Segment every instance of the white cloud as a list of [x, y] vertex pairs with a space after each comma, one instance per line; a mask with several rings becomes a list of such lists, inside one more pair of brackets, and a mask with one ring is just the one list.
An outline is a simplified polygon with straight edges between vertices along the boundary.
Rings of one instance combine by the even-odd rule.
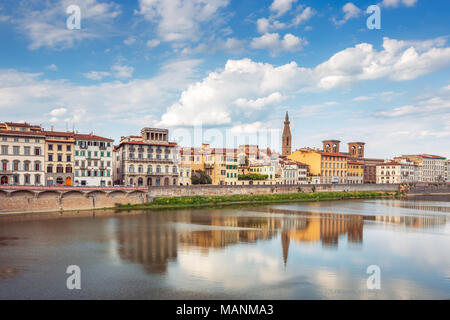
[[378, 112], [377, 115], [388, 117], [398, 117], [415, 115], [422, 114], [435, 114], [435, 115], [444, 111], [446, 112], [450, 112], [450, 96], [445, 97], [435, 97], [428, 99], [420, 101], [415, 105], [407, 105], [400, 107], [395, 108], [391, 110], [387, 111]]
[[391, 7], [395, 8], [400, 6], [401, 5], [405, 5], [403, 6], [410, 7], [415, 6], [415, 4], [419, 1], [417, 0], [383, 0], [381, 4], [385, 7]]
[[89, 79], [94, 80], [101, 80], [105, 77], [109, 76], [112, 74], [109, 72], [105, 72], [91, 71], [87, 73], [82, 74], [84, 75], [83, 76]]
[[152, 48], [156, 47], [160, 44], [160, 40], [156, 39], [151, 39], [153, 40], [148, 40], [146, 44], [148, 46], [146, 47]]
[[114, 77], [122, 79], [125, 78], [131, 78], [133, 74], [134, 70], [134, 68], [129, 66], [119, 65], [115, 65], [111, 67], [111, 71], [114, 76]]
[[306, 22], [310, 19], [315, 15], [315, 10], [310, 7], [305, 7], [293, 20], [293, 25], [298, 25], [302, 24]]
[[124, 40], [124, 44], [128, 45], [132, 45], [136, 42], [136, 38], [132, 36], [130, 36], [130, 37]]
[[283, 51], [288, 51], [292, 52], [302, 50], [304, 45], [308, 43], [304, 38], [300, 38], [288, 33], [281, 40], [278, 33], [266, 33], [260, 37], [252, 39], [250, 46], [254, 49], [265, 49], [270, 51], [271, 55], [276, 55]]
[[[416, 78], [420, 76], [450, 66], [450, 48], [441, 48], [433, 45], [442, 45], [441, 41], [435, 40], [419, 42], [407, 42], [384, 38], [383, 49], [379, 51], [375, 50], [371, 44], [363, 43], [339, 52], [326, 61], [313, 68], [301, 68], [294, 62], [280, 66], [255, 62], [249, 59], [235, 60], [229, 60], [222, 71], [213, 72], [201, 81], [191, 85], [188, 89], [182, 92], [180, 99], [169, 107], [161, 119], [160, 125], [167, 126], [192, 125], [208, 125], [231, 124], [236, 117], [240, 119], [254, 119], [259, 116], [264, 117], [267, 112], [266, 106], [263, 102], [274, 93], [284, 96], [297, 92], [308, 91], [320, 91], [346, 87], [358, 82], [377, 79], [389, 79], [393, 81], [402, 81]], [[258, 42], [259, 47], [270, 48], [276, 40], [280, 41], [278, 37], [269, 37], [266, 41]], [[259, 109], [248, 108], [248, 104], [258, 105]]]
[[350, 2], [347, 2], [342, 8], [343, 13], [344, 11], [344, 17], [340, 20], [338, 20], [334, 18], [333, 21], [336, 25], [340, 25], [345, 24], [348, 20], [359, 17], [361, 15], [362, 11], [357, 6]]
[[240, 107], [245, 108], [260, 109], [268, 105], [279, 103], [285, 99], [285, 98], [282, 94], [278, 92], [275, 92], [266, 97], [260, 98], [259, 98], [255, 100], [249, 100], [242, 98], [237, 99], [234, 103], [236, 105]]
[[360, 97], [356, 97], [351, 100], [355, 101], [366, 101], [374, 99], [373, 97], [367, 96], [358, 96]]
[[58, 67], [54, 64], [50, 64], [52, 65], [48, 65], [46, 68], [46, 69], [54, 71], [57, 71], [58, 69]]
[[282, 16], [292, 8], [292, 4], [298, 0], [274, 0], [270, 7], [270, 10], [276, 13], [277, 16]]
[[286, 24], [273, 19], [274, 18], [268, 18], [270, 19], [264, 18], [259, 18], [257, 21], [257, 29], [259, 33], [266, 33], [269, 31], [277, 30], [286, 28], [287, 26]]
[[67, 113], [67, 109], [62, 107], [61, 108], [53, 109], [50, 113], [51, 116], [55, 117], [59, 117], [65, 115]]
[[[91, 85], [78, 85], [65, 80], [54, 80], [42, 79], [42, 74], [21, 73], [15, 70], [0, 70], [0, 108], [3, 119], [9, 119], [13, 121], [18, 117], [23, 118], [23, 110], [27, 110], [27, 122], [40, 123], [46, 124], [49, 120], [47, 117], [49, 105], [58, 107], [52, 111], [51, 117], [68, 122], [71, 127], [74, 122], [80, 127], [92, 128], [92, 123], [123, 123], [127, 119], [126, 125], [149, 119], [149, 115], [158, 117], [162, 111], [161, 106], [168, 105], [176, 98], [178, 93], [185, 88], [196, 79], [196, 71], [201, 60], [185, 60], [170, 62], [162, 67], [156, 76], [146, 79], [136, 79], [128, 81], [114, 81]], [[117, 126], [113, 125], [113, 129], [108, 133], [112, 136], [117, 135]], [[63, 106], [67, 110], [65, 113], [59, 106]], [[147, 126], [154, 125], [150, 121]]]
[[81, 30], [68, 30], [66, 26], [66, 18], [67, 20], [66, 8], [74, 2], [70, 0], [54, 0], [39, 4], [31, 2], [26, 4], [18, 12], [20, 14], [12, 19], [21, 32], [25, 34], [31, 41], [28, 49], [35, 50], [43, 47], [61, 49], [65, 49], [73, 47], [75, 43], [87, 39], [92, 39], [107, 35], [104, 29], [107, 29], [112, 20], [120, 14], [120, 7], [113, 2], [109, 3], [100, 3], [95, 0], [78, 0], [76, 4], [80, 7], [82, 13]]
[[157, 24], [157, 31], [160, 38], [164, 41], [183, 41], [198, 40], [202, 31], [201, 24], [205, 23], [209, 23], [211, 28], [211, 22], [221, 8], [225, 7], [229, 4], [229, 0], [139, 0], [139, 11], [135, 12], [144, 16], [147, 20]]

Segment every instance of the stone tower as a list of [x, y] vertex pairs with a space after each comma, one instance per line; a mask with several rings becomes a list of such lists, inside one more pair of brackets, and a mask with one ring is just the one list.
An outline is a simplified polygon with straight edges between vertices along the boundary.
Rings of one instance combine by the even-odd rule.
[[323, 146], [323, 150], [324, 152], [333, 153], [339, 153], [340, 151], [340, 141], [338, 140], [324, 140], [323, 142], [322, 140]]
[[286, 114], [284, 124], [284, 128], [282, 138], [282, 156], [287, 156], [291, 154], [291, 147], [292, 141], [291, 137], [290, 124], [288, 113], [287, 111]]
[[348, 142], [349, 152], [350, 156], [356, 158], [364, 158], [364, 149], [365, 143], [363, 142], [350, 142], [349, 144]]

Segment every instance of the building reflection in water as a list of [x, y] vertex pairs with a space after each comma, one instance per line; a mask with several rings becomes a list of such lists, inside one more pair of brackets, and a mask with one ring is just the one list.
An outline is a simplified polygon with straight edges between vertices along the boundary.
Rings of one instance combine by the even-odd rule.
[[341, 214], [301, 212], [265, 207], [257, 209], [259, 215], [254, 216], [203, 211], [153, 212], [140, 216], [122, 217], [117, 225], [118, 252], [122, 260], [142, 264], [148, 273], [165, 273], [170, 261], [176, 261], [178, 252], [181, 248], [188, 250], [192, 248], [208, 254], [210, 249], [223, 249], [233, 244], [248, 243], [273, 239], [276, 235], [280, 235], [284, 263], [287, 264], [290, 242], [307, 243], [319, 242], [326, 247], [337, 247], [340, 236], [346, 235], [349, 243], [363, 243], [363, 226], [365, 221], [374, 221], [394, 223], [412, 227], [420, 227], [446, 224], [447, 220], [445, 216], [416, 217], [406, 216], [396, 217], [372, 216]]

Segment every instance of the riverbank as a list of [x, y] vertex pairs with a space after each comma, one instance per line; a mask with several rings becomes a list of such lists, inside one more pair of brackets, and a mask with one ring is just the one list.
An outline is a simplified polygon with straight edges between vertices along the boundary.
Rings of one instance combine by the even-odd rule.
[[112, 209], [129, 210], [147, 209], [149, 210], [170, 209], [196, 207], [209, 207], [245, 204], [261, 204], [270, 203], [293, 202], [308, 202], [365, 199], [397, 198], [402, 195], [398, 192], [316, 192], [312, 193], [298, 193], [276, 194], [246, 195], [210, 196], [193, 196], [171, 197], [160, 197], [154, 198], [152, 202], [137, 204], [119, 204]]

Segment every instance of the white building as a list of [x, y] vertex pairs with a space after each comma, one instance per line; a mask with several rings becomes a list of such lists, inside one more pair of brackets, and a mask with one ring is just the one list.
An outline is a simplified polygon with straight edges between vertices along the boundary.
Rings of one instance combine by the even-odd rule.
[[377, 164], [376, 169], [376, 175], [377, 183], [382, 184], [388, 184], [409, 183], [420, 182], [420, 175], [421, 173], [420, 166], [416, 165], [411, 161], [403, 159], [397, 162], [393, 161], [388, 161], [384, 163]]
[[113, 180], [113, 140], [91, 134], [75, 134], [75, 154], [74, 158], [75, 176], [75, 186], [112, 186]]
[[416, 165], [420, 166], [422, 171], [420, 182], [441, 182], [445, 181], [445, 171], [448, 161], [445, 157], [434, 155], [422, 154], [420, 155], [403, 155], [394, 159], [395, 161], [399, 161], [403, 159], [411, 161]]
[[280, 184], [308, 184], [308, 166], [303, 163], [291, 161], [280, 161], [280, 167], [281, 171], [280, 180]]
[[45, 180], [44, 166], [45, 156], [44, 158], [45, 141], [45, 137], [40, 126], [35, 126], [24, 123], [0, 123], [0, 185], [43, 185]]
[[142, 128], [140, 136], [132, 136], [122, 137], [119, 144], [116, 148], [115, 153], [117, 161], [115, 165], [117, 171], [115, 174], [116, 179], [115, 183], [120, 185], [143, 186], [166, 186], [179, 185], [178, 181], [179, 175], [177, 145], [175, 142], [169, 142], [169, 133], [168, 129], [151, 128]]
[[183, 186], [187, 186], [191, 185], [191, 182], [192, 168], [188, 166], [180, 166], [179, 169], [179, 185]]

